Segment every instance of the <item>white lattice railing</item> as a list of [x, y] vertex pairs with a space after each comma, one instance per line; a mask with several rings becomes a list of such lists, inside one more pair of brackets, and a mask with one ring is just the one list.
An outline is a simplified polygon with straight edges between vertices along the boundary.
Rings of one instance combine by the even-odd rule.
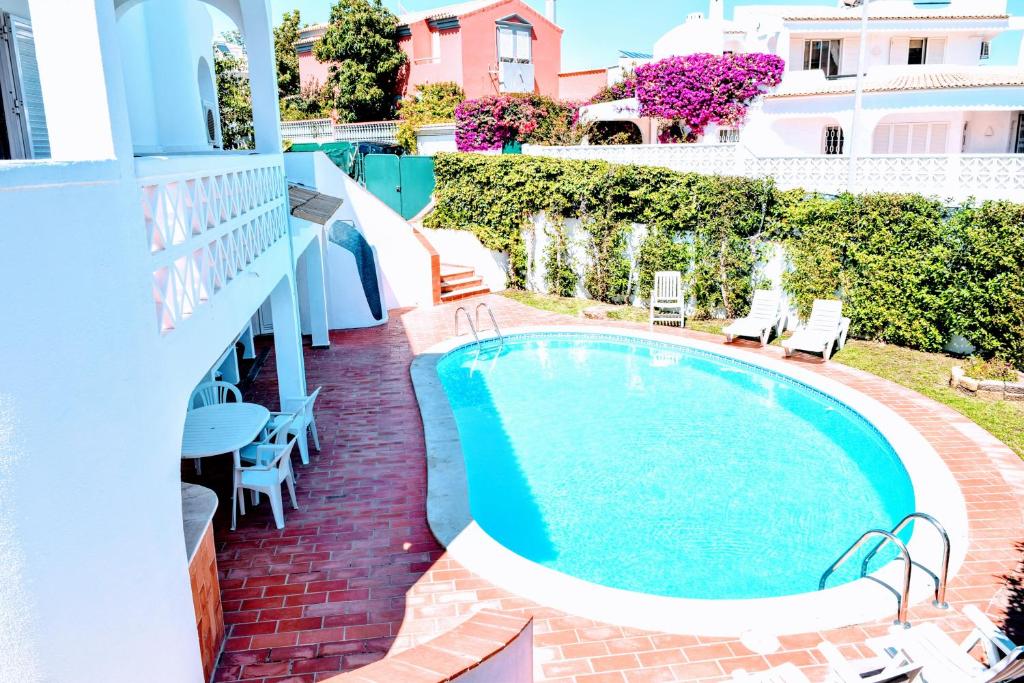
[[288, 233], [288, 206], [283, 161], [280, 155], [232, 156], [212, 156], [139, 159], [137, 163], [147, 240], [152, 254], [153, 292], [159, 330], [163, 335], [172, 331], [249, 267], [255, 260]]
[[397, 122], [377, 122], [342, 124], [333, 125], [329, 119], [313, 120], [285, 122], [281, 124], [282, 136], [292, 142], [333, 141], [345, 141], [354, 142], [367, 141], [388, 144], [397, 144]]
[[333, 125], [330, 119], [319, 119], [315, 120], [281, 122], [282, 137], [295, 142], [303, 142], [327, 139], [333, 139]]
[[779, 186], [785, 189], [801, 188], [809, 191], [834, 194], [851, 189], [857, 192], [910, 192], [961, 201], [969, 197], [1024, 201], [1024, 155], [949, 155], [911, 156], [889, 155], [865, 156], [857, 158], [854, 188], [849, 185], [849, 158], [844, 156], [756, 157], [742, 145], [639, 145], [556, 147], [524, 146], [524, 153], [554, 158], [598, 160], [669, 168], [673, 170], [751, 177], [773, 177]]

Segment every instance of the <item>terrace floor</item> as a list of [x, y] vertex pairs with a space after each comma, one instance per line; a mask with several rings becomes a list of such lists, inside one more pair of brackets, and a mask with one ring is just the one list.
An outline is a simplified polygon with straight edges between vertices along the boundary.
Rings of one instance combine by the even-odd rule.
[[[648, 632], [593, 621], [544, 607], [490, 584], [449, 559], [428, 530], [425, 512], [426, 470], [421, 422], [408, 367], [415, 354], [452, 335], [454, 305], [392, 313], [388, 326], [332, 334], [330, 349], [305, 349], [309, 386], [324, 385], [316, 410], [322, 448], [308, 467], [297, 467], [300, 510], [286, 509], [286, 529], [275, 530], [266, 503], [240, 518], [237, 532], [228, 532], [230, 474], [204, 464], [204, 476], [188, 478], [216, 489], [222, 503], [215, 528], [228, 639], [215, 676], [216, 681], [311, 683], [364, 665], [440, 634], [483, 607], [534, 615], [536, 680], [565, 683], [726, 680], [736, 667], [754, 671], [791, 660], [817, 681], [826, 673], [814, 647], [824, 637], [843, 647], [849, 656], [857, 656], [857, 643], [888, 631], [888, 622], [780, 638], [782, 650], [762, 657], [735, 640]], [[824, 364], [809, 357], [793, 362], [847, 384], [887, 404], [916, 426], [939, 452], [962, 487], [968, 505], [971, 540], [966, 563], [949, 587], [950, 611], [936, 610], [927, 603], [911, 607], [910, 621], [933, 620], [958, 640], [970, 627], [956, 608], [976, 603], [1024, 643], [1024, 595], [1019, 568], [1024, 540], [1024, 464], [1008, 449], [958, 413], [892, 383], [838, 364]], [[486, 299], [504, 326], [539, 324], [581, 324], [580, 320], [532, 309], [497, 295]], [[273, 408], [277, 405], [275, 373], [264, 370], [246, 397]], [[779, 356], [782, 349], [751, 346], [750, 352]], [[720, 338], [681, 330], [682, 335], [720, 342]]]

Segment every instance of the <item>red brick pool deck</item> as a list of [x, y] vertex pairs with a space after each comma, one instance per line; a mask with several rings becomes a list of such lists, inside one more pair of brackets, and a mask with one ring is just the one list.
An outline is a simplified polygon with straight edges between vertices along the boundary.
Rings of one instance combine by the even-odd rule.
[[[300, 511], [286, 507], [286, 529], [274, 529], [266, 503], [239, 520], [238, 531], [230, 532], [224, 522], [227, 505], [217, 514], [216, 540], [228, 639], [215, 676], [216, 681], [312, 683], [394, 654], [448, 630], [482, 607], [535, 616], [535, 680], [563, 683], [602, 683], [727, 680], [735, 668], [757, 671], [790, 660], [817, 682], [827, 673], [814, 647], [824, 638], [842, 646], [848, 656], [858, 656], [858, 644], [889, 629], [888, 621], [817, 633], [780, 637], [782, 649], [766, 656], [753, 653], [736, 640], [649, 632], [593, 621], [547, 608], [498, 588], [450, 560], [428, 530], [425, 512], [426, 474], [422, 425], [408, 369], [415, 354], [452, 335], [454, 305], [392, 313], [388, 326], [332, 334], [330, 349], [305, 349], [309, 386], [324, 386], [316, 411], [322, 451], [313, 453], [311, 466], [297, 468]], [[911, 622], [934, 621], [958, 640], [970, 627], [958, 610], [974, 603], [1001, 623], [1008, 614], [1012, 636], [1024, 611], [1018, 572], [1024, 535], [1021, 504], [1024, 499], [1024, 466], [1013, 452], [958, 413], [895, 384], [836, 363], [826, 364], [808, 357], [793, 362], [844, 383], [884, 403], [907, 419], [932, 443], [961, 485], [969, 511], [970, 545], [964, 566], [950, 584], [948, 596], [954, 609], [941, 611], [924, 602], [910, 609]], [[536, 324], [581, 324], [580, 320], [535, 310], [496, 295], [486, 299], [504, 326]], [[271, 359], [250, 393], [251, 399], [276, 407], [277, 391]], [[721, 338], [682, 330], [683, 336], [721, 342]], [[751, 349], [753, 353], [781, 356], [780, 348]], [[222, 501], [231, 499], [228, 491], [215, 487]], [[647, 327], [615, 322], [618, 327]]]

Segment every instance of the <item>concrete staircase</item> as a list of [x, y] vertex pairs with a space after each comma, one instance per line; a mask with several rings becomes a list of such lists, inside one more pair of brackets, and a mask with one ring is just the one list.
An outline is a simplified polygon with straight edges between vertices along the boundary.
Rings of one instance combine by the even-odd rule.
[[482, 276], [477, 275], [473, 267], [449, 264], [441, 264], [440, 272], [441, 302], [448, 303], [490, 293], [491, 291], [483, 282]]

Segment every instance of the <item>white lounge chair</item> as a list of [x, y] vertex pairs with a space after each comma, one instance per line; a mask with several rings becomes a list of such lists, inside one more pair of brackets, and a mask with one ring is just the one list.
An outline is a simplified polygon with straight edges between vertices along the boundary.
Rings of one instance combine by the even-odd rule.
[[731, 343], [735, 337], [758, 338], [762, 347], [766, 345], [774, 328], [780, 336], [784, 328], [784, 315], [781, 310], [781, 294], [775, 291], [767, 290], [755, 290], [749, 314], [745, 317], [737, 320], [723, 330], [726, 336], [727, 342]]
[[668, 323], [678, 323], [681, 328], [685, 323], [684, 310], [685, 305], [680, 272], [672, 272], [660, 271], [655, 273], [654, 282], [650, 298], [650, 325], [657, 322]]
[[833, 349], [838, 342], [840, 349], [845, 342], [847, 324], [842, 316], [842, 302], [837, 300], [820, 300], [815, 300], [809, 320], [782, 344], [788, 357], [798, 350], [822, 354], [825, 361], [829, 360]]
[[766, 671], [754, 673], [748, 673], [742, 669], [733, 671], [732, 677], [734, 681], [745, 683], [810, 683], [809, 679], [794, 665], [788, 663]]
[[[976, 626], [964, 641], [959, 645], [932, 623], [926, 622], [912, 628], [868, 641], [868, 645], [877, 652], [884, 652], [893, 657], [892, 661], [923, 667], [923, 679], [928, 683], [1007, 683], [1024, 678], [1024, 647], [1018, 647], [975, 606], [967, 606], [963, 612]], [[980, 644], [986, 653], [987, 664], [981, 663], [969, 653]]]
[[845, 658], [836, 646], [827, 641], [823, 641], [817, 646], [831, 668], [831, 680], [840, 683], [913, 683], [923, 673], [921, 664], [900, 661], [882, 657], [850, 661]]

